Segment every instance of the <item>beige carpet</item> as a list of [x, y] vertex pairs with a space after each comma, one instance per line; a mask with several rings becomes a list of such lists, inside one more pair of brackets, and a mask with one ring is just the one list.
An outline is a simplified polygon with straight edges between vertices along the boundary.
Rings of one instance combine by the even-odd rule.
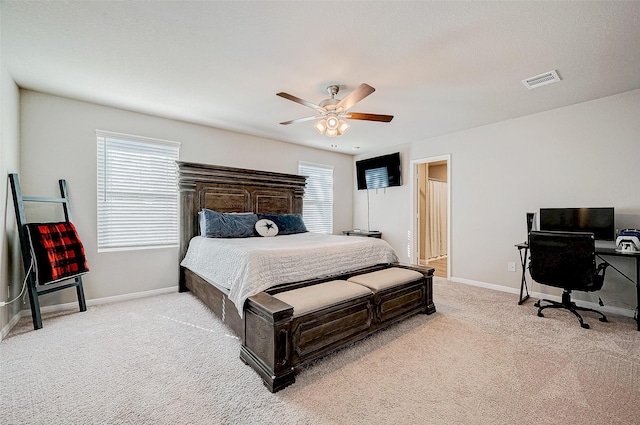
[[299, 374], [295, 384], [274, 395], [266, 391], [257, 375], [239, 360], [239, 341], [226, 335], [230, 332], [191, 294], [171, 294], [113, 304], [93, 306], [85, 313], [69, 312], [46, 315], [43, 329], [33, 332], [29, 318], [24, 318], [0, 344], [0, 424], [449, 424], [640, 424], [640, 336], [632, 319], [613, 315], [610, 323], [601, 323], [593, 316], [586, 316], [593, 329], [583, 330], [569, 313], [549, 312], [546, 318], [537, 318], [532, 300], [518, 307], [514, 295], [438, 280], [434, 283], [437, 314], [417, 316], [314, 363]]

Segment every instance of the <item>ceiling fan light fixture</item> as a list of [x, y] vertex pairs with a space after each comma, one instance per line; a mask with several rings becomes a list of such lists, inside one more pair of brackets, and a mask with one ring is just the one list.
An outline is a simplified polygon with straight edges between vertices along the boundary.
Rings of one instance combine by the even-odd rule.
[[327, 117], [326, 121], [327, 129], [336, 130], [338, 130], [337, 129], [339, 125], [339, 121], [338, 117], [333, 114], [332, 114]]
[[350, 126], [349, 123], [343, 120], [339, 120], [338, 126], [337, 130], [339, 135], [341, 135], [345, 133], [349, 130]]
[[318, 132], [319, 134], [323, 134], [327, 128], [327, 125], [326, 120], [322, 119], [315, 123], [314, 127]]
[[326, 133], [327, 136], [330, 137], [336, 137], [338, 134], [338, 130], [336, 129], [327, 128]]

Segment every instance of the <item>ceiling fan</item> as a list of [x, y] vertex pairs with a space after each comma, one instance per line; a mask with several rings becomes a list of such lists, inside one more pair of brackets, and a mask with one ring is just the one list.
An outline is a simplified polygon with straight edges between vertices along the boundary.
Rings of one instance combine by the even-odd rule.
[[332, 137], [338, 136], [344, 134], [350, 127], [348, 123], [344, 119], [364, 120], [368, 121], [389, 122], [393, 119], [393, 115], [384, 115], [354, 112], [348, 110], [376, 90], [364, 82], [342, 100], [335, 98], [339, 91], [339, 85], [331, 85], [326, 88], [331, 97], [327, 99], [322, 100], [319, 104], [315, 104], [284, 92], [277, 93], [276, 95], [316, 110], [318, 114], [314, 116], [306, 117], [283, 122], [279, 124], [286, 125], [314, 120], [319, 120], [313, 127], [321, 134], [326, 133], [327, 136]]

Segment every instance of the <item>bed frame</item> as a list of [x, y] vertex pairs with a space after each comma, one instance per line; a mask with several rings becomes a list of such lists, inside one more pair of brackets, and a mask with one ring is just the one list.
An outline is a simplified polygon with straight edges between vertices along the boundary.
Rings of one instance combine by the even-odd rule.
[[[243, 345], [240, 357], [245, 363], [250, 364], [263, 379], [266, 386], [274, 392], [294, 382], [294, 369], [353, 341], [364, 338], [373, 331], [417, 313], [435, 313], [432, 290], [433, 269], [393, 264], [381, 264], [345, 273], [338, 276], [324, 277], [276, 286], [249, 298], [243, 307], [243, 319], [239, 315], [236, 307], [229, 299], [227, 290], [218, 288], [191, 271], [180, 267], [179, 292], [190, 291], [210, 308], [240, 339]], [[387, 268], [391, 266], [409, 268], [421, 272], [424, 276], [421, 280], [382, 301], [390, 318], [377, 321], [375, 326], [371, 325], [371, 310], [367, 328], [360, 332], [347, 334], [338, 340], [324, 343], [310, 355], [302, 355], [296, 352], [307, 348], [296, 345], [294, 331], [289, 329], [294, 308], [271, 296], [276, 293], [337, 279], [345, 280], [356, 275]], [[184, 258], [190, 239], [198, 234], [198, 212], [203, 208], [224, 212], [289, 213], [302, 213], [302, 200], [307, 177], [302, 176], [183, 162], [178, 162], [181, 214], [180, 259]], [[348, 321], [336, 326], [339, 321], [330, 315], [320, 312], [309, 319], [318, 330], [333, 326], [341, 327], [335, 332], [340, 333], [343, 326], [348, 326]], [[349, 313], [346, 306], [344, 311], [339, 311], [340, 316]], [[367, 310], [373, 309], [368, 303]]]
[[[198, 223], [198, 212], [205, 208], [221, 212], [247, 212], [280, 214], [289, 213], [302, 213], [303, 199], [306, 177], [295, 175], [177, 161], [180, 196], [180, 260], [184, 259], [190, 239], [199, 234]], [[179, 292], [190, 291], [212, 309], [215, 314], [241, 338], [243, 333], [243, 324], [235, 306], [229, 299], [226, 290], [217, 288], [189, 270], [180, 267]]]

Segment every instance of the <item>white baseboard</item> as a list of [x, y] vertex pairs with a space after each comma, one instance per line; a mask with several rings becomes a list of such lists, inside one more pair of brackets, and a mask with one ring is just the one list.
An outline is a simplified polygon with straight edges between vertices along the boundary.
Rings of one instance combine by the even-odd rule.
[[0, 341], [1, 341], [7, 336], [10, 331], [17, 323], [22, 316], [20, 311], [18, 311], [9, 321], [3, 328], [0, 333]]
[[[86, 306], [112, 303], [147, 297], [169, 293], [177, 292], [179, 287], [175, 286], [175, 287], [164, 288], [127, 294], [120, 295], [87, 300], [86, 301]], [[41, 307], [41, 313], [46, 313], [74, 309], [78, 307], [77, 301], [75, 302]], [[21, 310], [22, 315], [31, 315], [31, 309]]]
[[[164, 294], [178, 292], [178, 286], [158, 289], [133, 293], [107, 297], [86, 300], [86, 306], [113, 303]], [[30, 308], [21, 310], [11, 318], [10, 322], [3, 328], [0, 334], [0, 342], [4, 339], [9, 332], [17, 323], [21, 317], [26, 317], [31, 316], [31, 312]], [[78, 309], [78, 301], [74, 302], [49, 306], [44, 306], [40, 308], [41, 313], [48, 313], [74, 309]]]
[[452, 277], [451, 276], [450, 281], [454, 282], [459, 283], [495, 290], [503, 292], [507, 292], [515, 294], [519, 294], [519, 289], [493, 284], [468, 279]]
[[[601, 306], [597, 303], [582, 300], [578, 300], [576, 304], [583, 307], [599, 310], [603, 312], [615, 314], [633, 318], [635, 314], [635, 310], [625, 308], [610, 306]], [[514, 288], [478, 281], [461, 278], [452, 277], [449, 281], [500, 291], [519, 295], [519, 288]], [[558, 302], [562, 301], [561, 296], [558, 296], [536, 292], [529, 291], [530, 297], [538, 299], [548, 299]], [[513, 302], [517, 302], [517, 298], [515, 298]]]

